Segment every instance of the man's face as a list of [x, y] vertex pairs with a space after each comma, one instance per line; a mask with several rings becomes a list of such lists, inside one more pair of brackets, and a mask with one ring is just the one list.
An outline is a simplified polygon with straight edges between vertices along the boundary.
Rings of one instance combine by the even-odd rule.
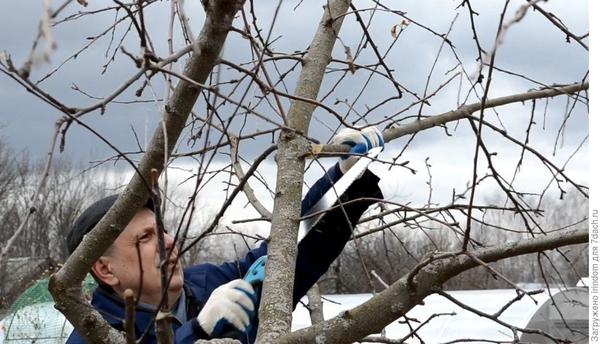
[[[144, 208], [138, 212], [115, 241], [111, 247], [101, 259], [105, 261], [110, 273], [113, 277], [107, 282], [120, 296], [129, 287], [137, 294], [140, 287], [140, 276], [142, 276], [142, 291], [140, 295], [141, 302], [157, 306], [160, 302], [161, 294], [160, 257], [157, 230], [154, 213], [150, 209]], [[173, 270], [173, 274], [169, 286], [169, 306], [173, 305], [177, 299], [183, 287], [183, 272], [177, 256], [177, 250], [174, 249], [168, 264], [169, 275]], [[167, 252], [174, 246], [174, 240], [171, 235], [164, 233], [165, 244]], [[139, 269], [143, 270], [142, 274]]]

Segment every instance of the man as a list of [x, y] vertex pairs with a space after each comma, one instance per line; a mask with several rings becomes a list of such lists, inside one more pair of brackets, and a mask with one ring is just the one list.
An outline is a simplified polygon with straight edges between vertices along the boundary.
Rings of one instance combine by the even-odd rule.
[[[182, 269], [174, 249], [168, 264], [173, 274], [168, 289], [169, 306], [174, 316], [173, 325], [176, 343], [192, 343], [199, 339], [235, 337], [240, 333], [245, 334], [239, 339], [248, 343], [254, 342], [258, 326], [257, 307], [259, 303], [259, 296], [247, 282], [242, 279], [252, 264], [267, 253], [267, 243], [263, 242], [258, 248], [249, 251], [241, 261], [225, 263], [221, 265], [201, 264]], [[126, 289], [132, 289], [139, 297], [135, 315], [135, 326], [136, 336], [141, 343], [155, 343], [154, 318], [161, 299], [159, 253], [153, 206], [149, 201], [134, 217], [107, 251], [92, 265], [91, 272], [99, 284], [93, 294], [92, 303], [110, 325], [118, 329], [123, 329], [124, 304], [121, 296]], [[340, 198], [342, 202], [354, 201], [329, 211], [323, 217], [299, 244], [293, 295], [294, 305], [327, 270], [329, 266], [341, 252], [363, 212], [382, 195], [377, 183], [380, 179], [368, 170], [352, 184]], [[370, 147], [383, 145], [382, 135], [372, 126], [359, 132], [355, 130], [342, 130], [334, 139], [334, 143], [351, 145], [354, 155], [341, 160], [313, 185], [302, 202], [302, 214], [306, 213], [325, 193], [357, 160], [356, 154], [364, 154]], [[71, 254], [85, 235], [96, 225], [117, 199], [115, 195], [103, 199], [91, 205], [76, 221], [67, 238], [67, 244]], [[73, 331], [67, 343], [84, 343], [83, 339], [77, 331]], [[169, 251], [174, 245], [173, 237], [165, 233], [166, 246]]]

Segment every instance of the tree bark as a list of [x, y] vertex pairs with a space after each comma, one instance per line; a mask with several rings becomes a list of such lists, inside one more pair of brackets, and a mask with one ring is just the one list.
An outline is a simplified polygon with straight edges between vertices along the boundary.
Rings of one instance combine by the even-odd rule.
[[[472, 103], [461, 107], [455, 110], [448, 111], [440, 114], [417, 120], [407, 124], [396, 127], [392, 127], [383, 131], [382, 134], [386, 143], [407, 135], [414, 134], [421, 131], [470, 117], [475, 112], [481, 109], [481, 103]], [[536, 90], [487, 100], [484, 106], [487, 109], [531, 100], [549, 98], [564, 94], [571, 94], [589, 89], [589, 82], [584, 82], [571, 85], [540, 90]], [[333, 153], [345, 153], [351, 148], [346, 145], [336, 145], [326, 144], [313, 147], [311, 154], [318, 156], [323, 153], [330, 155]]]
[[[162, 172], [165, 156], [171, 154], [201, 90], [182, 79], [178, 84], [163, 111], [163, 124], [158, 125], [136, 173], [132, 178], [127, 187], [110, 210], [89, 234], [85, 236], [82, 242], [58, 272], [51, 277], [49, 288], [55, 301], [56, 308], [61, 311], [87, 341], [95, 343], [124, 343], [124, 336], [105, 322], [100, 314], [88, 305], [81, 293], [81, 283], [95, 261], [102, 255], [149, 197], [150, 171], [154, 168]], [[192, 55], [185, 68], [184, 76], [202, 84], [207, 79], [219, 56], [235, 15], [243, 6], [244, 0], [213, 0], [203, 2], [206, 12], [206, 20], [197, 40], [200, 52]]]
[[[271, 343], [277, 338], [289, 332], [291, 327], [292, 299], [295, 266], [297, 253], [297, 236], [301, 206], [301, 194], [303, 181], [304, 163], [303, 153], [309, 150], [309, 143], [299, 133], [306, 135], [315, 105], [307, 102], [293, 101], [287, 116], [287, 126], [296, 132], [283, 129], [278, 142], [277, 180], [268, 253], [269, 257], [266, 268], [266, 274], [259, 313], [259, 327], [257, 341], [261, 343]], [[322, 82], [326, 66], [330, 63], [332, 50], [346, 13], [350, 5], [350, 0], [330, 0], [324, 8], [324, 13], [309, 49], [303, 61], [303, 66], [294, 95], [303, 98], [316, 99]]]
[[[371, 334], [380, 332], [388, 324], [405, 314], [449, 279], [467, 270], [478, 266], [477, 262], [464, 255], [456, 254], [443, 259], [433, 261], [429, 264], [425, 264], [415, 273], [409, 273], [394, 283], [388, 288], [368, 301], [331, 319], [314, 326], [297, 331], [286, 336], [277, 341], [278, 344], [299, 343], [350, 343], [361, 339]], [[487, 263], [511, 257], [554, 249], [562, 246], [583, 243], [589, 241], [589, 234], [587, 229], [576, 229], [563, 231], [545, 236], [473, 251], [472, 254]]]
[[[388, 142], [402, 136], [412, 134], [439, 125], [469, 117], [475, 112], [481, 110], [482, 103], [474, 103], [462, 106], [460, 108], [427, 118], [415, 121], [406, 125], [386, 130], [383, 134], [385, 142]], [[528, 92], [514, 95], [490, 99], [485, 102], [484, 108], [491, 108], [514, 103], [543, 98], [548, 98], [563, 94], [569, 94], [589, 89], [589, 82], [585, 82], [572, 85]]]
[[318, 284], [312, 286], [307, 293], [308, 303], [308, 307], [310, 315], [312, 325], [315, 325], [323, 321], [324, 321], [323, 307], [323, 303], [321, 299], [321, 295], [320, 290]]

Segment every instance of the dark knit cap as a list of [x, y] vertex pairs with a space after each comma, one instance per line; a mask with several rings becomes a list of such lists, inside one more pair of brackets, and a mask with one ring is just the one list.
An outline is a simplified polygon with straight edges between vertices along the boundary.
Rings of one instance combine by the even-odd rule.
[[[90, 232], [108, 211], [116, 201], [119, 195], [115, 194], [104, 198], [92, 204], [78, 217], [67, 236], [67, 247], [70, 255], [75, 250], [86, 234]], [[152, 200], [150, 199], [145, 205], [145, 207], [152, 210], [154, 209]]]

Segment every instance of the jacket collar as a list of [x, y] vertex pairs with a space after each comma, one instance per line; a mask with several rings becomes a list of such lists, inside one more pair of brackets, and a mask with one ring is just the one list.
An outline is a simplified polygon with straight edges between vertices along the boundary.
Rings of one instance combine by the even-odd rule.
[[[125, 308], [123, 299], [113, 291], [102, 287], [97, 287], [93, 294], [92, 304], [102, 315], [110, 325], [119, 329], [123, 327], [122, 323], [125, 316]], [[154, 321], [157, 310], [154, 306], [142, 303], [140, 303], [136, 306], [135, 315], [135, 321], [136, 333], [143, 333], [150, 326], [149, 334], [155, 337], [154, 328]], [[174, 327], [177, 328], [183, 324], [187, 319], [189, 297], [185, 287], [184, 291], [181, 295], [172, 313], [174, 314]]]

